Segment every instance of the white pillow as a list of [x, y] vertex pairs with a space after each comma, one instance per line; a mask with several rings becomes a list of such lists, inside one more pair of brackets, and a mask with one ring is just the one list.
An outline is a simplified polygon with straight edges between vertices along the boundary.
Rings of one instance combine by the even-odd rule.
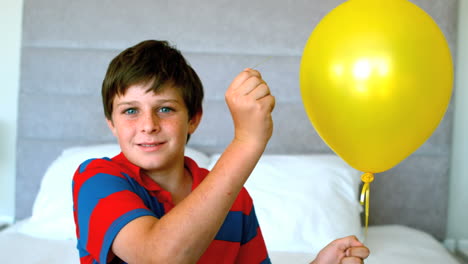
[[[99, 145], [74, 147], [64, 150], [60, 156], [51, 164], [45, 173], [38, 193], [33, 205], [32, 216], [28, 219], [20, 226], [18, 231], [36, 237], [50, 239], [74, 239], [76, 238], [72, 207], [72, 178], [77, 167], [84, 161], [90, 158], [98, 158], [107, 157], [111, 158], [120, 153], [120, 148], [118, 144], [104, 144]], [[185, 155], [190, 157], [196, 161], [202, 167], [207, 167], [210, 161], [208, 156], [203, 153], [191, 148], [186, 147]]]
[[[352, 168], [336, 155], [263, 155], [250, 177], [245, 185], [253, 199], [256, 212], [268, 250], [275, 251], [305, 252], [314, 255], [334, 239], [350, 235], [355, 235], [362, 241], [363, 237], [360, 216], [362, 208], [358, 200], [358, 192], [360, 180], [360, 175], [358, 171]], [[220, 155], [215, 155], [209, 168], [213, 167]]]

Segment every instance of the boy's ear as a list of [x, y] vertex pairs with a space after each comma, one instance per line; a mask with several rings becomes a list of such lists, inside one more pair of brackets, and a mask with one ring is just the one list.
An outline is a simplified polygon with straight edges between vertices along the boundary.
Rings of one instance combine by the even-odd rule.
[[201, 120], [202, 116], [202, 110], [201, 110], [197, 112], [196, 112], [189, 121], [189, 134], [193, 134], [197, 128]]
[[110, 120], [106, 118], [106, 121], [108, 126], [114, 135], [115, 136], [116, 136], [116, 132], [115, 127], [112, 120]]

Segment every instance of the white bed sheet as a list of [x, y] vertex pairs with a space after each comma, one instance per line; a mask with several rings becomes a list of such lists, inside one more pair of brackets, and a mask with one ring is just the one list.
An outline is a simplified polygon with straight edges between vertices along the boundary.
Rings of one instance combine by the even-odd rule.
[[[364, 262], [368, 264], [456, 264], [460, 264], [439, 242], [426, 233], [407, 227], [396, 225], [389, 225], [387, 226], [374, 226], [369, 228], [366, 240], [366, 245], [371, 249], [371, 256]], [[2, 263], [11, 264], [23, 263], [38, 264], [79, 264], [77, 249], [75, 240], [51, 240], [32, 237], [18, 232], [20, 226], [23, 222], [20, 222], [0, 233], [0, 254]], [[269, 253], [273, 264], [297, 264], [308, 263], [313, 259], [314, 255], [310, 253], [298, 253], [273, 251]]]
[[[365, 262], [367, 264], [459, 264], [455, 257], [446, 250], [443, 245], [427, 233], [411, 228], [399, 225], [386, 225], [384, 226], [375, 226], [369, 227], [368, 234], [366, 238], [365, 244], [370, 248], [371, 254]], [[315, 256], [307, 253], [270, 252], [272, 263], [288, 264], [286, 263], [307, 263]]]
[[57, 240], [37, 238], [19, 232], [22, 225], [29, 220], [25, 220], [17, 223], [6, 229], [0, 233], [0, 262], [8, 264], [21, 264], [25, 263], [32, 264], [79, 264], [79, 259], [78, 252], [76, 249], [76, 241], [72, 240]]

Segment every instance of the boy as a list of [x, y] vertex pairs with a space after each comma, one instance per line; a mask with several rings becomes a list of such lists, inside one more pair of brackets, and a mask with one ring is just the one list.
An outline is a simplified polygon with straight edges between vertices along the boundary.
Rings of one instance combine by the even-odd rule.
[[[180, 53], [166, 42], [149, 40], [142, 42], [124, 51], [111, 61], [102, 86], [102, 95], [105, 115], [109, 127], [118, 140], [122, 153], [111, 159], [94, 159], [86, 161], [78, 167], [73, 180], [74, 217], [77, 228], [78, 247], [81, 263], [270, 263], [265, 245], [250, 197], [243, 186], [261, 156], [272, 133], [273, 126], [271, 115], [275, 101], [259, 72], [246, 68], [232, 82], [226, 93], [226, 101], [231, 112], [235, 129], [234, 137], [211, 172], [198, 167], [194, 161], [184, 156], [184, 148], [190, 136], [196, 129], [202, 117], [203, 88], [199, 78]], [[364, 246], [350, 237], [346, 242], [333, 242], [320, 253], [316, 263], [340, 263], [341, 259], [361, 259], [367, 257]]]

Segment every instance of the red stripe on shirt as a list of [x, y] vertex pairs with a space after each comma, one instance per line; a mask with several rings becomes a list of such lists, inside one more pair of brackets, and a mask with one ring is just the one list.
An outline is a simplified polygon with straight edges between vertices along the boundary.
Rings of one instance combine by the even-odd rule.
[[243, 187], [231, 208], [230, 211], [240, 211], [244, 213], [242, 214], [249, 215], [250, 215], [252, 209], [253, 203], [253, 202], [246, 189], [244, 188]]
[[267, 251], [261, 231], [259, 226], [257, 229], [257, 235], [247, 243], [241, 246], [235, 263], [244, 264], [257, 264], [261, 262], [267, 258]]
[[197, 264], [228, 263], [234, 263], [240, 247], [239, 243], [219, 240], [214, 240], [207, 249], [197, 263]]

